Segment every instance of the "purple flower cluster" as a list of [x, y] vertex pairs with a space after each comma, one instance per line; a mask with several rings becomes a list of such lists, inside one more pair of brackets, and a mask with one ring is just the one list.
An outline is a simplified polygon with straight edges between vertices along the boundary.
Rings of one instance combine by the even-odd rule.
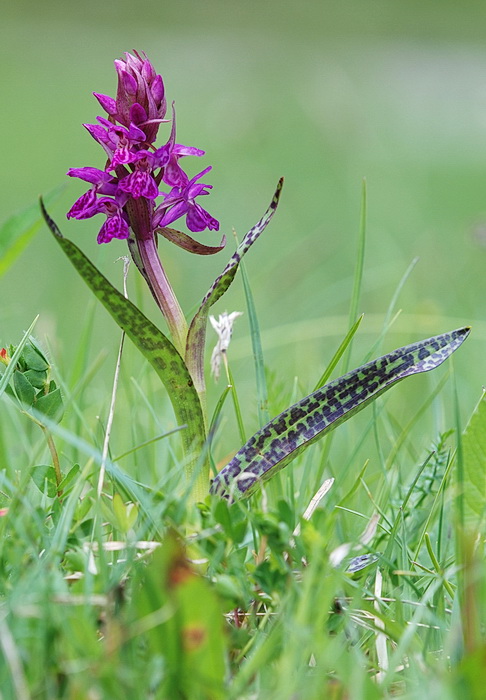
[[[212, 186], [199, 181], [212, 169], [210, 165], [190, 180], [178, 161], [185, 156], [203, 156], [205, 151], [176, 143], [175, 110], [172, 106], [172, 120], [166, 119], [167, 106], [163, 81], [144, 54], [125, 54], [127, 58], [114, 61], [118, 77], [117, 99], [101, 94], [93, 93], [109, 118], [97, 117], [97, 124], [84, 124], [91, 135], [105, 150], [108, 160], [104, 170], [88, 167], [70, 169], [67, 175], [79, 178], [90, 184], [90, 189], [77, 200], [67, 214], [68, 218], [85, 219], [101, 213], [107, 217], [98, 235], [98, 243], [107, 243], [114, 238], [127, 239], [131, 229], [138, 235], [137, 217], [133, 213], [133, 200], [144, 201], [150, 220], [148, 229], [153, 235], [157, 229], [168, 226], [181, 217], [186, 216], [186, 224], [193, 233], [208, 229], [219, 230], [219, 223], [195, 199], [208, 194]], [[169, 139], [163, 147], [156, 148], [154, 144], [160, 124], [172, 121]], [[161, 183], [169, 187], [169, 191], [159, 191]], [[158, 197], [162, 197], [162, 203], [155, 204]]]

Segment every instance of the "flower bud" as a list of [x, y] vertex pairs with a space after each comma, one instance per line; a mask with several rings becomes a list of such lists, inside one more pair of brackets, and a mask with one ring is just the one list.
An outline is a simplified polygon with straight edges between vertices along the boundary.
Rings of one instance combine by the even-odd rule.
[[154, 142], [157, 133], [160, 121], [164, 118], [167, 110], [167, 105], [162, 77], [158, 75], [149, 60], [135, 52], [135, 56], [126, 52], [126, 60], [118, 59], [114, 62], [118, 77], [118, 85], [116, 103], [116, 113], [113, 114], [113, 103], [104, 96], [96, 95], [102, 107], [122, 124], [128, 128], [133, 120], [144, 130], [148, 144]]

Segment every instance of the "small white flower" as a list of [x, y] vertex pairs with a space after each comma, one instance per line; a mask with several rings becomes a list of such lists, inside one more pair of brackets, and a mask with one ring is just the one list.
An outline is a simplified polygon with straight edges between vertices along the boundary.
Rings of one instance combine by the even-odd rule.
[[237, 317], [241, 316], [242, 312], [235, 311], [230, 313], [225, 312], [219, 316], [218, 320], [212, 316], [209, 317], [212, 325], [218, 336], [218, 340], [212, 353], [211, 360], [211, 373], [216, 380], [219, 378], [220, 372], [221, 361], [229, 346], [231, 338], [233, 324]]

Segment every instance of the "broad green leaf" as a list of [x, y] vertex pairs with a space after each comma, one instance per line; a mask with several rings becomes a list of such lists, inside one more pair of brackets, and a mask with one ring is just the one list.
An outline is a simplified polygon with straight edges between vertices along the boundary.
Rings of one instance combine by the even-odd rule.
[[46, 382], [47, 373], [44, 371], [30, 370], [26, 370], [28, 371], [23, 372], [23, 376], [28, 380], [31, 385], [37, 389], [44, 389]]
[[484, 390], [482, 396], [466, 428], [462, 437], [463, 482], [464, 518], [465, 525], [468, 530], [475, 533], [484, 532], [486, 508], [486, 394]]
[[208, 291], [190, 325], [187, 340], [186, 359], [187, 365], [200, 394], [204, 392], [205, 383], [204, 378], [204, 352], [208, 314], [211, 307], [227, 290], [235, 277], [240, 261], [267, 226], [276, 210], [283, 185], [283, 177], [279, 182], [271, 203], [261, 220], [247, 233], [221, 274], [216, 279]]
[[54, 498], [59, 490], [56, 481], [56, 476], [54, 466], [40, 465], [32, 468], [31, 475], [33, 481], [42, 493], [47, 493], [48, 498]]
[[235, 499], [248, 496], [256, 490], [260, 483], [270, 478], [311, 444], [361, 410], [394, 384], [408, 376], [431, 370], [437, 367], [458, 348], [469, 334], [470, 328], [463, 328], [403, 347], [366, 364], [327, 384], [277, 416], [251, 438], [212, 482], [211, 492]]
[[123, 534], [126, 534], [134, 525], [138, 516], [138, 509], [134, 503], [126, 504], [124, 503], [120, 495], [117, 492], [113, 497], [113, 511], [116, 519], [117, 527]]
[[[12, 216], [3, 223], [0, 227], [0, 276], [8, 270], [28, 244], [42, 224], [42, 216], [40, 215], [37, 202], [36, 202], [20, 212]], [[58, 187], [46, 196], [46, 200], [49, 204], [56, 200], [64, 187]]]
[[[179, 424], [186, 424], [188, 429], [181, 431], [187, 462], [188, 475], [191, 476], [198, 463], [199, 456], [204, 452], [205, 430], [201, 405], [191, 377], [180, 355], [167, 337], [130, 301], [123, 296], [99, 271], [74, 243], [63, 237], [55, 222], [50, 218], [41, 201], [41, 206], [47, 224], [58, 243], [86, 283], [108, 311], [112, 317], [153, 367], [166, 388]], [[198, 492], [197, 497], [202, 499], [207, 494]], [[205, 467], [209, 479], [209, 472], [206, 464]]]
[[65, 491], [72, 482], [78, 473], [80, 472], [80, 468], [79, 464], [75, 464], [64, 477], [57, 488], [61, 491]]
[[14, 376], [14, 386], [16, 394], [21, 403], [30, 406], [33, 404], [35, 397], [36, 393], [35, 389], [21, 371], [15, 371]]
[[229, 505], [223, 498], [217, 501], [213, 512], [215, 521], [219, 523], [228, 537], [236, 544], [238, 544], [242, 542], [246, 532], [248, 524], [247, 517], [244, 510], [237, 512], [233, 509], [230, 511]]
[[32, 343], [32, 341], [30, 338], [30, 342], [26, 345], [22, 354], [22, 357], [26, 364], [27, 368], [32, 370], [39, 371], [44, 371], [48, 370], [49, 366], [47, 362], [43, 356]]
[[64, 409], [61, 393], [59, 387], [53, 391], [51, 391], [47, 394], [42, 396], [36, 400], [35, 405], [36, 410], [44, 416], [46, 416], [51, 420], [58, 422], [61, 421]]

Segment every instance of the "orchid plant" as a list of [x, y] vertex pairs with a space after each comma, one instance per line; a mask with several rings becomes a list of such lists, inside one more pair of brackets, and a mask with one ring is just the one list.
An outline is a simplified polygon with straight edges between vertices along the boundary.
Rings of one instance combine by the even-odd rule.
[[[126, 240], [131, 257], [147, 284], [168, 326], [170, 339], [104, 277], [76, 245], [64, 237], [41, 203], [45, 219], [57, 241], [90, 288], [150, 363], [166, 387], [179, 423], [185, 427], [182, 432], [185, 455], [185, 483], [194, 502], [205, 498], [209, 488], [208, 425], [206, 401], [204, 352], [209, 309], [225, 292], [233, 281], [242, 258], [264, 230], [277, 208], [283, 181], [279, 182], [269, 207], [261, 219], [245, 236], [223, 270], [210, 287], [193, 318], [188, 322], [167, 276], [158, 248], [158, 241], [163, 238], [194, 254], [208, 255], [220, 252], [225, 246], [225, 236], [217, 246], [208, 246], [171, 226], [184, 217], [189, 232], [219, 231], [219, 223], [199, 202], [213, 187], [202, 180], [212, 170], [210, 165], [190, 179], [181, 165], [182, 158], [203, 156], [205, 151], [177, 143], [175, 107], [173, 103], [169, 117], [163, 80], [144, 54], [135, 52], [115, 61], [118, 83], [116, 98], [93, 93], [107, 116], [98, 116], [96, 124], [85, 124], [86, 129], [106, 153], [105, 168], [85, 167], [69, 169], [68, 175], [86, 181], [90, 188], [76, 201], [67, 214], [69, 218], [86, 219], [102, 213], [106, 218], [98, 233], [98, 244], [108, 243], [115, 239]], [[397, 350], [349, 373], [314, 392], [271, 421], [245, 444], [235, 457], [213, 481], [211, 491], [230, 500], [247, 496], [310, 444], [368, 404], [392, 385], [406, 376], [432, 369], [442, 363], [467, 337], [469, 329], [463, 328]], [[230, 337], [220, 338], [219, 349], [213, 357], [213, 365], [226, 351]], [[161, 127], [167, 130], [165, 145], [157, 146], [156, 140]]]
[[[158, 149], [155, 144], [160, 125], [166, 123], [167, 103], [163, 81], [146, 57], [126, 53], [126, 60], [115, 60], [115, 66], [118, 77], [117, 99], [97, 93], [93, 93], [109, 117], [97, 117], [97, 124], [84, 124], [87, 130], [106, 152], [107, 162], [103, 170], [91, 167], [71, 168], [67, 175], [87, 181], [91, 187], [74, 204], [67, 214], [68, 218], [87, 219], [101, 212], [106, 218], [97, 236], [98, 243], [108, 243], [114, 238], [127, 240], [133, 259], [147, 283], [168, 324], [174, 342], [179, 352], [184, 353], [187, 337], [187, 324], [181, 308], [169, 282], [157, 251], [157, 236], [161, 235], [179, 246], [200, 254], [217, 252], [223, 247], [211, 248], [201, 245], [183, 233], [167, 228], [172, 223], [185, 216], [188, 229], [195, 233], [207, 229], [219, 230], [219, 223], [195, 199], [209, 193], [212, 186], [199, 181], [211, 170], [211, 165], [190, 179], [180, 165], [180, 159], [189, 156], [203, 157], [204, 150], [176, 144], [176, 129], [175, 108], [173, 103], [170, 134], [166, 143]], [[161, 185], [169, 191], [158, 191]]]

